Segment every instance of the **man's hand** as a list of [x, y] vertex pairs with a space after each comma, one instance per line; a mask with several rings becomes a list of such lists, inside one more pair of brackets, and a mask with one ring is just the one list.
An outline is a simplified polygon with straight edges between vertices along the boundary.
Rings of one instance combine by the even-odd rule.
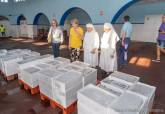
[[78, 28], [74, 28], [75, 32], [78, 33], [79, 33]]
[[161, 34], [165, 34], [165, 31], [163, 30], [159, 30], [160, 35]]
[[113, 53], [112, 55], [110, 55], [111, 58], [115, 58], [114, 57]]
[[78, 36], [79, 35], [80, 36], [83, 41], [83, 36], [78, 30], [78, 28], [74, 28], [74, 29]]
[[122, 46], [125, 46], [125, 44], [123, 40], [122, 42]]
[[93, 54], [95, 54], [96, 50], [97, 49], [94, 49], [90, 52]]

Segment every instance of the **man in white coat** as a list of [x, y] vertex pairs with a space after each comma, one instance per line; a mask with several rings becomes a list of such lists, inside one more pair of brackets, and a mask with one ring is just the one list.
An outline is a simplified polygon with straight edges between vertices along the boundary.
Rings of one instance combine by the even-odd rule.
[[99, 36], [97, 32], [96, 33], [94, 26], [92, 24], [88, 24], [86, 25], [87, 31], [86, 33], [85, 33], [83, 46], [84, 50], [84, 62], [89, 64], [93, 67], [99, 66], [98, 65], [98, 56], [99, 40]]
[[101, 39], [101, 48], [100, 61], [99, 66], [100, 66], [102, 70], [106, 71], [107, 73], [108, 74], [117, 70], [117, 59], [116, 48], [116, 44], [119, 40], [119, 38], [113, 27], [110, 23], [105, 23], [104, 26], [104, 33]]

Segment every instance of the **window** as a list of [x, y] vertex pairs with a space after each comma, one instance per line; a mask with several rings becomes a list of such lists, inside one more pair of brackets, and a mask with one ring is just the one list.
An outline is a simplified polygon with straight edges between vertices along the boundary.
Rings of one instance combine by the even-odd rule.
[[14, 0], [14, 2], [23, 2], [27, 0], [25, 0]]
[[0, 0], [0, 2], [7, 3], [9, 1], [7, 0]]

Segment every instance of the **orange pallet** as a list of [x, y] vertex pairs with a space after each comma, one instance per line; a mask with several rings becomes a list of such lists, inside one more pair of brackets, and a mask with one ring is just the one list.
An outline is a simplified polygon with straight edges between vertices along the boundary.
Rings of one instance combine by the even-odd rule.
[[0, 75], [3, 76], [4, 76], [4, 74], [0, 69]]
[[20, 88], [22, 85], [24, 89], [28, 91], [30, 90], [30, 92], [32, 95], [40, 93], [39, 88], [39, 86], [38, 86], [34, 88], [32, 88], [27, 84], [23, 81], [22, 80], [18, 80], [19, 82]]
[[52, 108], [58, 108], [62, 110], [62, 114], [71, 114], [75, 112], [77, 108], [77, 101], [70, 105], [69, 107], [65, 108], [61, 105], [53, 100], [49, 98], [45, 95], [41, 93], [40, 94], [41, 100], [44, 101], [46, 100], [49, 101]]
[[4, 79], [7, 81], [11, 81], [17, 79], [18, 75], [16, 74], [9, 76], [5, 76], [4, 74]]
[[99, 80], [97, 80], [96, 85], [99, 85], [101, 81]]

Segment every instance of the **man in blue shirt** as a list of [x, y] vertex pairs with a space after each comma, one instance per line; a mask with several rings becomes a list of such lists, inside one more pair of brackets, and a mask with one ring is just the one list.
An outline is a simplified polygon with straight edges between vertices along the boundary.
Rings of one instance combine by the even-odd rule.
[[130, 17], [129, 16], [125, 16], [124, 19], [124, 24], [121, 31], [121, 46], [119, 54], [119, 65], [123, 65], [127, 64], [128, 49], [129, 45], [130, 45], [131, 39], [133, 28], [132, 24], [130, 22]]

